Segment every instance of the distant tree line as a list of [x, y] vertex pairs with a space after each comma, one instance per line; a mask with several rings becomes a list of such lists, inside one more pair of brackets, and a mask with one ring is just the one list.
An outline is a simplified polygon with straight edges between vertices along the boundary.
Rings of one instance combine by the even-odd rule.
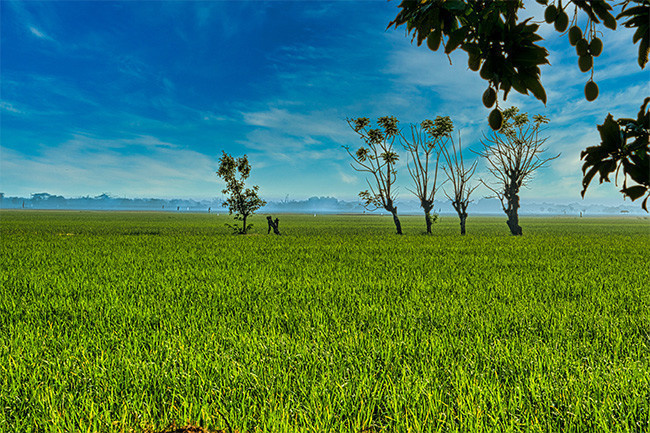
[[71, 198], [45, 192], [31, 194], [27, 197], [8, 196], [0, 192], [0, 207], [7, 209], [70, 209], [83, 210], [140, 210], [207, 211], [209, 207], [215, 208], [221, 205], [221, 200], [164, 199], [156, 198], [132, 198], [114, 197], [107, 194], [92, 196], [75, 197]]

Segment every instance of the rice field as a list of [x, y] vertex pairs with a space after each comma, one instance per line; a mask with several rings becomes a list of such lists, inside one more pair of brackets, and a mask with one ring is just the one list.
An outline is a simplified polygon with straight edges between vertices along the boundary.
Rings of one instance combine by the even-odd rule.
[[504, 217], [469, 217], [466, 236], [460, 237], [457, 217], [443, 216], [434, 226], [434, 235], [424, 236], [424, 216], [402, 217], [405, 236], [395, 236], [391, 217], [280, 215], [281, 236], [266, 235], [265, 215], [254, 216], [252, 235], [235, 236], [223, 225], [233, 219], [222, 215], [160, 213], [0, 211], [0, 432], [157, 432], [174, 423], [225, 431], [258, 432], [650, 432], [650, 218], [522, 218], [523, 237], [510, 237]]

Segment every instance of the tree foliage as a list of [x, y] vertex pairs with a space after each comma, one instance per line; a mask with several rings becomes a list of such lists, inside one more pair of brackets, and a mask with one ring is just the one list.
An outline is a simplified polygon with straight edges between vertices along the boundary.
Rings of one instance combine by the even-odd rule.
[[546, 151], [542, 147], [547, 138], [540, 137], [541, 127], [549, 121], [546, 117], [538, 115], [534, 116], [532, 122], [528, 117], [527, 113], [519, 113], [519, 108], [511, 107], [503, 111], [504, 122], [500, 130], [491, 132], [482, 142], [483, 148], [478, 154], [485, 158], [488, 170], [497, 179], [494, 186], [481, 179], [481, 183], [491, 190], [501, 202], [504, 211], [508, 217], [507, 223], [513, 235], [522, 235], [522, 230], [518, 223], [519, 195], [520, 188], [531, 178], [533, 173], [551, 160], [556, 159], [559, 155], [547, 158], [539, 157]]
[[372, 129], [369, 119], [364, 117], [346, 119], [347, 123], [360, 137], [366, 143], [352, 153], [349, 146], [343, 146], [353, 160], [352, 167], [357, 171], [370, 173], [372, 177], [372, 182], [366, 178], [369, 189], [358, 193], [365, 207], [370, 210], [375, 210], [379, 208], [383, 208], [392, 214], [398, 234], [402, 234], [401, 225], [397, 216], [397, 208], [395, 204], [396, 192], [394, 187], [397, 173], [395, 166], [400, 157], [394, 149], [394, 143], [400, 132], [398, 126], [398, 120], [391, 115], [378, 118], [376, 127]]
[[[480, 71], [480, 75], [496, 91], [503, 91], [505, 101], [511, 89], [523, 94], [530, 94], [546, 104], [546, 93], [541, 83], [539, 66], [547, 63], [548, 50], [537, 43], [543, 39], [538, 33], [539, 25], [532, 21], [532, 16], [521, 20], [518, 13], [525, 8], [523, 1], [428, 0], [420, 1], [403, 0], [399, 6], [401, 10], [388, 27], [406, 24], [408, 32], [419, 46], [426, 40], [429, 48], [435, 52], [443, 45], [445, 54], [449, 54], [459, 48], [468, 54], [468, 67], [474, 71]], [[602, 52], [602, 42], [597, 36], [599, 23], [610, 29], [617, 29], [617, 20], [624, 21], [622, 25], [629, 28], [636, 28], [632, 43], [639, 43], [638, 63], [643, 69], [648, 61], [650, 14], [650, 0], [627, 0], [621, 2], [622, 10], [617, 16], [612, 15], [612, 6], [605, 0], [585, 0], [559, 1], [536, 0], [546, 7], [544, 20], [555, 25], [556, 30], [569, 37], [569, 42], [576, 45], [577, 55], [591, 65], [582, 72], [593, 70], [593, 58]], [[577, 24], [581, 13], [586, 16], [587, 22], [584, 34]], [[570, 19], [567, 10], [573, 14]]]
[[[425, 215], [427, 233], [431, 234], [431, 227], [437, 216], [432, 216], [431, 211], [434, 205], [435, 195], [440, 186], [438, 182], [438, 170], [441, 153], [453, 130], [453, 123], [448, 116], [437, 116], [435, 121], [425, 120], [418, 125], [410, 125], [410, 138], [400, 134], [405, 149], [410, 156], [406, 166], [415, 186], [411, 191], [419, 200]], [[435, 167], [432, 173], [430, 168], [434, 162], [435, 157]]]
[[217, 175], [225, 181], [226, 185], [222, 192], [228, 196], [222, 205], [229, 209], [229, 214], [235, 213], [235, 219], [243, 222], [240, 228], [237, 224], [229, 226], [236, 232], [245, 235], [252, 225], [247, 223], [247, 218], [267, 203], [258, 196], [259, 187], [257, 185], [250, 188], [245, 188], [245, 181], [249, 176], [251, 171], [251, 167], [246, 155], [236, 159], [223, 151], [222, 156], [219, 160], [220, 164]]
[[[406, 30], [420, 46], [424, 41], [431, 50], [437, 51], [442, 44], [447, 55], [459, 48], [468, 54], [468, 67], [489, 83], [483, 97], [483, 104], [489, 108], [497, 104], [490, 114], [489, 123], [493, 130], [500, 130], [503, 117], [498, 106], [498, 93], [503, 92], [504, 101], [512, 89], [523, 94], [531, 94], [545, 104], [548, 98], [541, 82], [540, 66], [548, 63], [548, 51], [540, 43], [539, 26], [532, 17], [520, 18], [520, 13], [525, 7], [523, 1], [453, 0], [425, 0], [421, 1], [403, 0], [399, 6], [400, 11], [388, 27], [406, 25]], [[637, 63], [643, 69], [647, 65], [650, 48], [650, 0], [624, 0], [616, 4], [603, 0], [535, 0], [545, 7], [544, 20], [568, 38], [569, 43], [576, 47], [579, 70], [591, 73], [585, 85], [585, 98], [590, 102], [598, 98], [598, 87], [594, 81], [594, 58], [604, 50], [598, 26], [616, 29], [618, 24], [635, 30], [631, 42], [638, 45]], [[642, 154], [648, 154], [648, 140], [633, 152], [622, 151], [617, 163], [623, 164], [624, 170], [641, 164]], [[632, 189], [625, 187], [620, 191], [634, 200], [642, 190], [636, 186], [648, 185], [650, 174], [647, 170], [631, 178], [637, 183]], [[585, 151], [590, 157], [587, 166], [611, 167], [606, 148], [601, 151]], [[616, 140], [604, 145], [607, 149], [616, 147]], [[581, 17], [587, 18], [583, 29], [578, 24]], [[612, 4], [621, 8], [614, 17]], [[588, 186], [590, 179], [585, 176], [582, 184]], [[606, 119], [601, 128], [614, 122]], [[609, 125], [606, 130], [614, 130]]]
[[[650, 97], [645, 99], [636, 119], [626, 118], [614, 119], [610, 113], [602, 124], [598, 126], [601, 139], [601, 143], [596, 146], [589, 147], [581, 153], [581, 159], [585, 160], [582, 169], [584, 174], [582, 194], [583, 198], [589, 185], [594, 176], [598, 173], [600, 178], [600, 184], [604, 181], [609, 182], [609, 175], [615, 173], [617, 179], [619, 171], [623, 170], [623, 184], [622, 193], [633, 200], [646, 196], [642, 203], [642, 208], [647, 211], [647, 202], [650, 197], [650, 180], [648, 179], [650, 171], [650, 159], [648, 145], [650, 138], [650, 112], [648, 108]], [[629, 180], [632, 185], [628, 185]]]

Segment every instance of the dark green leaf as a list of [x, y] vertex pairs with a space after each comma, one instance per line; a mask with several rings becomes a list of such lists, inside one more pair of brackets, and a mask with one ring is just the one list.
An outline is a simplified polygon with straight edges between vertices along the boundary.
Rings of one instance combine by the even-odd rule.
[[585, 174], [582, 181], [583, 189], [581, 192], [581, 197], [584, 198], [585, 193], [590, 183], [594, 176], [598, 171], [598, 167], [593, 167]]
[[626, 188], [621, 189], [621, 192], [631, 198], [633, 201], [644, 195], [649, 190], [644, 186], [636, 185], [638, 186], [634, 186]]
[[448, 10], [451, 11], [463, 11], [466, 7], [466, 3], [460, 0], [447, 0], [447, 1], [443, 3], [443, 7]]
[[648, 33], [649, 26], [645, 25], [647, 26], [639, 26], [633, 36], [633, 43], [637, 43], [640, 39]]
[[475, 56], [480, 56], [481, 50], [480, 52], [480, 47], [475, 43], [466, 43], [462, 45], [461, 49], [465, 51], [469, 54]]
[[605, 149], [612, 150], [620, 149], [622, 144], [619, 126], [615, 120], [614, 122], [612, 115], [609, 113], [602, 125], [598, 125], [598, 129], [601, 135], [602, 145]]
[[546, 105], [547, 98], [544, 87], [542, 85], [538, 77], [529, 75], [525, 73], [522, 77], [525, 85], [537, 99], [541, 101]]
[[547, 57], [549, 52], [544, 48], [535, 45], [531, 45], [516, 50], [513, 55], [509, 56], [509, 59], [518, 67], [524, 66], [525, 67], [533, 65], [539, 65], [548, 63]]
[[604, 25], [612, 30], [616, 30], [616, 20], [613, 15], [609, 11], [613, 8], [603, 0], [594, 0], [591, 2], [593, 10], [602, 20]]
[[648, 183], [648, 178], [649, 176], [647, 168], [642, 165], [630, 164], [626, 164], [624, 167], [625, 174], [630, 176], [631, 179], [637, 183], [640, 184]]
[[646, 111], [646, 107], [650, 104], [650, 97], [646, 97], [637, 115], [637, 123], [642, 125], [646, 129], [650, 129], [650, 110]]
[[625, 10], [618, 14], [616, 18], [619, 19], [623, 17], [636, 15], [640, 15], [648, 12], [648, 7], [640, 6], [634, 6], [636, 7], [629, 8]]
[[630, 19], [624, 23], [624, 27], [630, 28], [639, 27], [647, 23], [650, 17], [646, 16], [637, 16]]
[[589, 2], [585, 0], [573, 0], [573, 3], [584, 11], [588, 15], [591, 20], [597, 23], [600, 22], [594, 13], [592, 8], [590, 2]]
[[609, 153], [601, 146], [591, 146], [581, 153], [581, 159], [585, 159], [585, 166], [591, 166], [608, 157]]
[[604, 181], [609, 182], [609, 175], [616, 170], [616, 161], [610, 159], [601, 162], [594, 167], [597, 167], [600, 175], [600, 184]]
[[650, 42], [650, 38], [646, 32], [644, 37], [640, 40], [638, 55], [638, 63], [643, 70], [648, 61], [649, 53]]
[[616, 22], [615, 18], [609, 13], [607, 13], [607, 14], [603, 20], [603, 24], [608, 28], [614, 30], [616, 30], [617, 25]]
[[522, 75], [525, 77], [525, 75], [523, 74], [519, 74], [519, 75], [514, 77], [512, 81], [512, 87], [517, 91], [522, 94], [528, 94], [526, 86], [523, 80], [521, 79]]
[[[504, 100], [506, 100], [511, 88], [512, 88], [512, 85], [510, 81], [511, 80], [505, 79], [503, 80], [502, 80], [500, 84], [500, 88], [503, 90], [504, 94], [503, 96]], [[521, 92], [524, 93], [526, 92]]]
[[466, 26], [452, 32], [449, 36], [449, 38], [445, 45], [445, 53], [449, 54], [457, 48], [465, 39], [470, 29], [469, 26]]

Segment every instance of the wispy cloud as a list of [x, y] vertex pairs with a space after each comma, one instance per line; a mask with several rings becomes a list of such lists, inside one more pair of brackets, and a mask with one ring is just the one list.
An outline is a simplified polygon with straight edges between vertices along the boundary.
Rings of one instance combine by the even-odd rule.
[[357, 184], [359, 180], [357, 176], [351, 175], [340, 170], [339, 174], [342, 182], [346, 183], [347, 184]]
[[6, 101], [0, 101], [0, 109], [3, 111], [14, 114], [21, 114], [24, 112], [23, 111], [17, 108], [12, 104]]
[[28, 26], [29, 31], [35, 36], [41, 39], [49, 40], [53, 39], [42, 31], [33, 26]]
[[135, 137], [124, 139], [100, 139], [86, 135], [77, 135], [70, 139], [55, 146], [44, 147], [37, 155], [29, 155], [13, 149], [3, 148], [2, 161], [2, 186], [14, 194], [26, 195], [40, 191], [77, 196], [101, 192], [140, 197], [214, 197], [218, 185], [214, 173], [217, 161], [193, 150], [149, 136]]
[[387, 65], [384, 71], [388, 76], [392, 76], [402, 86], [408, 88], [412, 86], [418, 87], [420, 91], [433, 91], [437, 93], [439, 98], [447, 103], [466, 103], [484, 90], [486, 84], [473, 72], [468, 69], [465, 53], [453, 53], [451, 57], [452, 63], [441, 53], [433, 53], [424, 46], [419, 47], [415, 45], [404, 47], [404, 43], [398, 43], [389, 54]]
[[42, 5], [38, 9], [32, 8], [26, 2], [20, 1], [6, 1], [2, 3], [7, 6], [6, 13], [12, 13], [16, 20], [17, 24], [23, 27], [24, 31], [37, 38], [45, 41], [56, 42], [49, 32], [43, 29], [54, 27], [54, 17], [51, 8], [47, 5]]
[[271, 129], [283, 134], [303, 139], [307, 143], [314, 143], [314, 137], [325, 137], [337, 143], [345, 143], [349, 137], [344, 116], [335, 109], [329, 109], [324, 111], [310, 110], [301, 104], [291, 109], [271, 106], [261, 111], [241, 112], [244, 122], [249, 125]]

